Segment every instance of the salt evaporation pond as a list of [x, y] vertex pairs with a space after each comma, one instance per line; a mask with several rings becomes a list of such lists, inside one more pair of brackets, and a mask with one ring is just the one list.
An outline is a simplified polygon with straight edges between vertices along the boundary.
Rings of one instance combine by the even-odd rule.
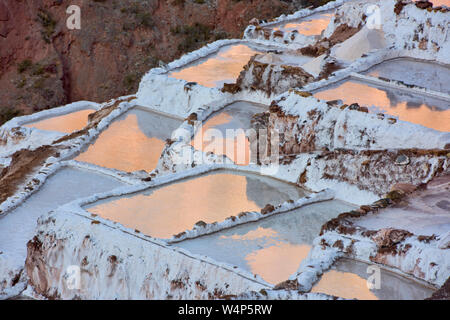
[[274, 26], [273, 29], [276, 30], [280, 30], [286, 32], [291, 32], [295, 30], [302, 34], [306, 36], [316, 35], [320, 35], [323, 30], [325, 30], [328, 25], [334, 14], [332, 13], [318, 13], [301, 19], [300, 21], [293, 21]]
[[450, 94], [450, 67], [434, 63], [426, 62], [403, 58], [399, 58], [386, 61], [371, 68], [365, 72], [365, 74], [376, 77], [381, 77], [393, 80], [401, 81], [409, 85], [414, 85], [426, 88], [431, 90], [438, 91]]
[[139, 193], [102, 200], [86, 207], [88, 211], [110, 220], [118, 222], [127, 227], [136, 229], [145, 234], [160, 238], [169, 238], [183, 231], [193, 228], [195, 223], [202, 221], [207, 223], [220, 222], [232, 215], [236, 215], [243, 211], [258, 211], [269, 203], [276, 205], [291, 199], [296, 200], [304, 195], [304, 191], [296, 186], [265, 177], [244, 173], [232, 172], [221, 170], [215, 172], [183, 180]]
[[224, 83], [234, 83], [240, 73], [253, 55], [260, 53], [260, 52], [246, 45], [239, 44], [222, 47], [218, 52], [209, 56], [196, 61], [183, 68], [172, 71], [168, 76], [192, 82], [196, 82], [207, 87], [222, 87]]
[[92, 109], [86, 109], [84, 110], [77, 111], [67, 114], [53, 117], [40, 120], [36, 122], [30, 123], [23, 125], [26, 127], [49, 131], [54, 131], [66, 133], [71, 133], [75, 131], [83, 129], [88, 123], [88, 115], [96, 111]]
[[276, 284], [288, 279], [298, 268], [301, 262], [309, 252], [314, 238], [318, 236], [322, 225], [327, 221], [346, 211], [353, 210], [355, 207], [340, 201], [334, 200], [313, 204], [288, 212], [278, 214], [256, 222], [246, 224], [195, 239], [183, 241], [175, 245], [194, 253], [209, 256], [220, 262], [225, 262], [259, 275], [269, 283]]
[[434, 289], [417, 282], [385, 270], [380, 269], [380, 285], [379, 289], [373, 288], [369, 290], [367, 279], [373, 275], [373, 271], [367, 268], [372, 265], [347, 259], [339, 259], [329, 271], [325, 272], [317, 283], [313, 287], [311, 292], [318, 292], [349, 299], [370, 300], [422, 300], [431, 296]]
[[71, 168], [63, 168], [49, 178], [40, 189], [18, 207], [0, 219], [0, 251], [4, 257], [13, 264], [20, 266], [25, 262], [27, 248], [26, 244], [34, 235], [38, 217], [55, 209], [59, 206], [82, 197], [90, 196], [93, 194], [107, 191], [124, 185], [120, 181], [105, 175], [96, 174], [90, 171]]
[[74, 160], [92, 163], [103, 167], [112, 168], [128, 172], [140, 170], [152, 171], [157, 164], [165, 144], [165, 140], [171, 137], [172, 132], [179, 127], [181, 121], [166, 117], [152, 112], [134, 108], [113, 121], [106, 130], [102, 132], [96, 140], [83, 152]]
[[206, 153], [211, 152], [217, 155], [225, 155], [239, 165], [248, 165], [251, 157], [250, 143], [246, 136], [246, 130], [251, 128], [251, 119], [254, 114], [266, 111], [267, 107], [254, 104], [247, 102], [237, 102], [228, 106], [224, 109], [213, 114], [202, 124], [202, 128], [197, 131], [191, 143], [197, 150], [201, 150]]
[[442, 6], [444, 5], [448, 7], [450, 7], [450, 0], [434, 0], [433, 2], [432, 0], [433, 6], [434, 7], [438, 6]]
[[370, 113], [375, 113], [382, 112], [397, 117], [401, 120], [418, 124], [441, 131], [450, 131], [450, 107], [448, 102], [441, 100], [400, 90], [385, 88], [356, 80], [345, 80], [319, 90], [314, 93], [315, 98], [326, 100], [333, 100], [340, 99], [346, 104], [358, 103], [362, 106], [367, 106]]

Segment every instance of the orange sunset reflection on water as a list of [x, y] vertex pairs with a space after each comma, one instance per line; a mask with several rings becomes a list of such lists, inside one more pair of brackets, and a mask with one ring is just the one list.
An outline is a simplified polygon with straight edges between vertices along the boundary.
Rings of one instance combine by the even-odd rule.
[[434, 0], [429, 2], [432, 2], [434, 7], [439, 6], [446, 5], [444, 6], [450, 7], [450, 0]]
[[41, 120], [40, 121], [24, 125], [25, 126], [30, 128], [34, 128], [42, 130], [62, 132], [65, 133], [71, 133], [75, 131], [83, 129], [87, 125], [88, 121], [88, 115], [95, 111], [92, 109], [88, 109], [86, 110], [82, 110], [63, 115]]
[[169, 76], [191, 82], [196, 82], [207, 87], [221, 87], [225, 83], [234, 83], [245, 65], [247, 64], [251, 57], [259, 52], [245, 45], [240, 44], [236, 45], [228, 46], [222, 48], [215, 54], [200, 60], [192, 65], [182, 69], [170, 73]]
[[[441, 131], [450, 131], [450, 109], [438, 109], [438, 106], [434, 105], [436, 101], [445, 106], [445, 102], [441, 102], [434, 99], [430, 99], [432, 106], [427, 105], [422, 102], [416, 103], [410, 103], [416, 100], [421, 101], [422, 97], [418, 96], [416, 97], [408, 94], [402, 95], [395, 94], [389, 98], [387, 89], [383, 90], [372, 86], [354, 81], [347, 81], [336, 87], [317, 92], [313, 95], [317, 98], [325, 100], [331, 100], [340, 99], [346, 104], [358, 103], [369, 107], [369, 112], [380, 112], [384, 111], [387, 114], [397, 117], [401, 120], [418, 124]], [[375, 105], [377, 108], [370, 108]]]
[[[138, 110], [133, 110], [117, 120], [113, 121], [107, 129], [100, 134], [96, 141], [91, 144], [88, 149], [75, 158], [75, 160], [92, 163], [104, 167], [117, 169], [127, 172], [131, 172], [141, 170], [151, 171], [155, 168], [157, 164], [165, 144], [165, 139], [169, 138], [172, 131], [179, 125], [178, 121], [151, 114], [149, 112]], [[147, 125], [150, 130], [157, 131], [156, 134], [145, 132]]]
[[260, 275], [265, 280], [270, 283], [275, 284], [279, 283], [289, 278], [298, 268], [302, 260], [306, 258], [311, 248], [311, 245], [306, 245], [292, 244], [284, 242], [281, 242], [251, 253], [246, 258], [247, 261], [252, 273]]
[[223, 112], [208, 120], [196, 134], [191, 142], [191, 145], [198, 150], [200, 150], [206, 153], [211, 152], [219, 156], [224, 155], [226, 156], [239, 165], [248, 165], [250, 162], [250, 143], [245, 134], [245, 130], [241, 129], [225, 132], [225, 133], [215, 128], [218, 126], [226, 124], [232, 120], [232, 116], [224, 112]]
[[276, 284], [289, 278], [298, 268], [302, 260], [306, 258], [312, 246], [305, 244], [294, 244], [280, 240], [281, 235], [275, 230], [271, 228], [259, 227], [257, 229], [251, 230], [242, 235], [235, 234], [228, 236], [221, 236], [222, 240], [230, 239], [236, 241], [257, 241], [261, 242], [261, 248], [257, 250], [252, 251], [244, 257], [252, 273], [260, 275], [263, 279], [272, 284]]
[[[188, 179], [152, 190], [145, 193], [115, 199], [95, 205], [87, 209], [89, 212], [97, 214], [107, 219], [118, 222], [129, 228], [137, 229], [150, 236], [162, 238], [168, 238], [187, 229], [192, 229], [195, 223], [201, 220], [207, 223], [220, 222], [232, 215], [236, 215], [243, 211], [259, 211], [264, 205], [262, 201], [269, 201], [281, 202], [285, 195], [275, 187], [271, 187], [267, 182], [253, 181], [253, 185], [259, 189], [255, 191], [250, 190], [248, 177], [243, 174], [216, 173]], [[297, 187], [289, 186], [296, 193]]]
[[272, 29], [277, 30], [281, 30], [286, 32], [290, 32], [296, 30], [301, 34], [308, 36], [315, 35], [320, 35], [323, 30], [327, 27], [330, 21], [334, 14], [329, 13], [327, 14], [322, 14], [317, 16], [315, 15], [311, 17], [307, 18], [299, 22], [289, 22], [283, 25], [277, 26]]
[[311, 291], [312, 292], [324, 293], [348, 299], [371, 300], [378, 300], [377, 296], [372, 292], [370, 290], [367, 285], [367, 280], [353, 273], [337, 271], [338, 270], [331, 270], [324, 273], [318, 283], [315, 284]]

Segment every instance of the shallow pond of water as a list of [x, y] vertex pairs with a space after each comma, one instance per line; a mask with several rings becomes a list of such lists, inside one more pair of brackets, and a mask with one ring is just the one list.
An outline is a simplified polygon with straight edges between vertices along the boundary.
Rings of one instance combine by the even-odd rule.
[[[431, 296], [434, 290], [417, 282], [385, 270], [380, 269], [379, 288], [369, 289], [367, 278], [375, 276], [374, 271], [367, 268], [371, 265], [356, 261], [347, 259], [341, 259], [334, 264], [333, 268], [323, 274], [320, 280], [314, 286], [311, 292], [320, 292], [348, 299], [371, 300], [422, 300]], [[373, 277], [369, 279], [369, 283], [378, 283], [374, 282]]]
[[274, 284], [287, 280], [298, 268], [301, 262], [308, 254], [314, 238], [318, 236], [322, 225], [327, 221], [346, 211], [353, 209], [354, 207], [346, 203], [334, 200], [308, 205], [292, 211], [275, 215], [259, 221], [242, 225], [198, 238], [174, 244], [194, 253], [209, 256], [220, 262], [225, 262], [239, 267], [259, 275], [268, 282]]
[[201, 130], [200, 127], [191, 142], [195, 149], [205, 152], [212, 152], [217, 155], [225, 155], [239, 165], [248, 165], [251, 158], [250, 142], [246, 136], [246, 130], [251, 128], [251, 119], [254, 114], [266, 111], [267, 107], [257, 105], [247, 102], [236, 102], [213, 114], [203, 123]]
[[355, 80], [347, 80], [318, 90], [314, 94], [315, 97], [325, 100], [333, 100], [340, 99], [346, 104], [358, 103], [369, 108], [369, 112], [374, 113], [382, 112], [397, 117], [401, 120], [418, 124], [441, 131], [450, 131], [450, 106], [448, 102], [441, 100], [415, 94], [404, 91], [381, 87]]
[[320, 35], [323, 30], [325, 30], [328, 25], [334, 14], [332, 13], [319, 13], [303, 18], [298, 21], [293, 21], [274, 26], [273, 30], [280, 30], [286, 32], [291, 32], [297, 30], [301, 34], [308, 36], [315, 35]]
[[34, 128], [42, 130], [50, 131], [54, 131], [66, 133], [71, 133], [75, 131], [83, 129], [87, 125], [88, 121], [88, 115], [96, 111], [92, 109], [86, 109], [59, 116], [43, 119], [36, 122], [30, 123], [23, 125], [26, 127]]
[[15, 262], [19, 265], [24, 263], [27, 249], [26, 244], [34, 235], [38, 217], [60, 206], [76, 199], [107, 191], [123, 185], [121, 182], [108, 176], [96, 174], [90, 171], [70, 168], [63, 168], [49, 178], [41, 188], [19, 206], [4, 217], [0, 218], [0, 251], [7, 256], [9, 260]]
[[207, 87], [222, 87], [224, 83], [234, 83], [245, 65], [246, 65], [252, 56], [261, 52], [243, 44], [223, 46], [218, 52], [207, 57], [198, 60], [180, 69], [176, 69], [169, 74], [170, 77], [181, 79], [191, 82], [196, 82]]
[[441, 92], [450, 93], [450, 68], [445, 66], [434, 63], [418, 61], [410, 59], [400, 58], [386, 61], [371, 68], [365, 72], [365, 74], [376, 77], [382, 77], [393, 80], [401, 81], [410, 85], [414, 85]]
[[303, 196], [305, 192], [296, 186], [266, 177], [251, 174], [225, 171], [221, 170], [193, 178], [186, 179], [160, 187], [151, 189], [144, 192], [103, 200], [85, 207], [88, 211], [110, 220], [118, 222], [127, 227], [137, 229], [147, 235], [160, 238], [167, 238], [193, 227], [199, 220], [207, 223], [220, 222], [232, 215], [236, 215], [243, 211], [258, 211], [269, 203], [276, 205], [291, 199], [295, 200]]
[[103, 167], [112, 168], [128, 172], [140, 170], [152, 171], [157, 164], [165, 144], [165, 140], [171, 137], [172, 132], [180, 126], [180, 121], [147, 111], [139, 109], [132, 109], [112, 122], [87, 149], [75, 158], [75, 160], [92, 163]]

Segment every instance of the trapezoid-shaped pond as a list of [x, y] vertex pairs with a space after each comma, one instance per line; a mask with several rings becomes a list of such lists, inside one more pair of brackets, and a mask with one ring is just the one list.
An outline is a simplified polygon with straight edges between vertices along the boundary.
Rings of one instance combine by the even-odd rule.
[[67, 133], [71, 133], [75, 131], [83, 129], [88, 123], [88, 115], [94, 112], [94, 109], [86, 109], [58, 116], [47, 118], [34, 122], [25, 124], [24, 127], [35, 128], [41, 130], [49, 131], [53, 131]]
[[291, 199], [295, 200], [304, 196], [304, 191], [294, 185], [258, 175], [220, 170], [192, 178], [186, 179], [142, 192], [103, 200], [85, 207], [88, 211], [110, 220], [118, 222], [129, 228], [137, 229], [147, 235], [160, 238], [169, 238], [176, 234], [194, 227], [195, 223], [202, 221], [207, 223], [220, 222], [232, 215], [236, 215], [243, 211], [258, 211], [269, 203], [276, 205]]
[[134, 108], [119, 117], [112, 122], [107, 129], [102, 132], [95, 141], [84, 150], [75, 160], [92, 163], [100, 166], [130, 172], [141, 170], [151, 171], [155, 168], [157, 164], [165, 144], [165, 140], [171, 137], [172, 132], [180, 126], [181, 121], [138, 108]]
[[441, 131], [450, 131], [450, 107], [449, 102], [405, 91], [378, 86], [360, 81], [356, 80], [345, 80], [323, 88], [313, 93], [316, 98], [326, 100], [341, 100], [346, 104], [358, 103], [359, 105], [368, 107], [370, 113], [376, 113], [382, 112], [397, 117], [401, 120], [418, 124]]
[[182, 68], [176, 69], [169, 73], [169, 76], [174, 78], [181, 79], [191, 82], [196, 82], [207, 87], [222, 87], [224, 83], [234, 83], [238, 76], [253, 55], [260, 53], [258, 50], [243, 44], [238, 44], [234, 45], [230, 45], [220, 48], [218, 52], [196, 61]]
[[93, 194], [108, 191], [125, 184], [116, 179], [105, 175], [97, 174], [91, 171], [81, 169], [69, 168], [63, 168], [50, 177], [41, 188], [8, 214], [0, 219], [0, 250], [12, 265], [20, 265], [24, 263], [26, 256], [27, 249], [26, 244], [33, 237], [37, 223], [38, 217], [55, 209], [59, 206], [80, 198], [90, 196]]
[[426, 88], [431, 90], [438, 91], [450, 94], [450, 67], [430, 62], [419, 61], [406, 58], [398, 58], [383, 62], [371, 68], [365, 72], [365, 74], [376, 77], [381, 77], [402, 82], [409, 85], [413, 85]]
[[383, 269], [379, 268], [378, 266], [347, 259], [339, 259], [329, 271], [325, 272], [317, 283], [313, 287], [311, 292], [318, 292], [349, 299], [370, 300], [422, 300], [431, 296], [434, 290], [433, 288]]
[[251, 157], [250, 143], [246, 135], [247, 130], [251, 128], [251, 121], [254, 114], [263, 112], [267, 110], [267, 106], [258, 105], [247, 102], [236, 102], [213, 114], [207, 119], [197, 131], [190, 144], [197, 150], [200, 150], [206, 153], [211, 152], [217, 155], [225, 155], [239, 165], [249, 165]]
[[290, 32], [295, 31], [306, 36], [320, 35], [323, 30], [325, 30], [328, 25], [334, 14], [330, 12], [324, 13], [319, 13], [308, 16], [300, 19], [287, 22], [276, 25], [272, 28], [275, 30], [280, 30], [284, 32]]
[[298, 209], [272, 216], [259, 221], [241, 225], [209, 235], [190, 240], [186, 240], [175, 244], [193, 253], [204, 255], [211, 257], [220, 262], [225, 262], [259, 275], [269, 283], [276, 284], [288, 279], [298, 268], [301, 262], [309, 252], [314, 238], [318, 236], [322, 225], [327, 221], [346, 211], [354, 209], [352, 205], [336, 200], [307, 205]]

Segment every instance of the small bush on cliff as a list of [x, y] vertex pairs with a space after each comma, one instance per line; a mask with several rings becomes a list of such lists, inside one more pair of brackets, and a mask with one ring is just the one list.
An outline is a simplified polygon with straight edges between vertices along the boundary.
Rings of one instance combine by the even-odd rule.
[[18, 64], [17, 68], [19, 73], [22, 73], [29, 69], [32, 65], [32, 61], [30, 59], [26, 59], [24, 60]]
[[49, 43], [51, 42], [51, 38], [54, 32], [55, 32], [55, 28], [57, 23], [52, 17], [50, 13], [44, 10], [40, 9], [37, 15], [37, 20], [41, 25], [44, 29], [40, 31], [45, 42]]
[[178, 46], [178, 50], [181, 52], [189, 52], [196, 49], [201, 45], [202, 45], [206, 42], [211, 39], [212, 33], [212, 28], [208, 26], [204, 25], [200, 23], [196, 23], [190, 26], [186, 25], [182, 26], [178, 26], [174, 28], [170, 31], [174, 34], [180, 34], [184, 36], [181, 42]]
[[0, 125], [21, 114], [21, 112], [8, 106], [9, 107], [0, 107]]

